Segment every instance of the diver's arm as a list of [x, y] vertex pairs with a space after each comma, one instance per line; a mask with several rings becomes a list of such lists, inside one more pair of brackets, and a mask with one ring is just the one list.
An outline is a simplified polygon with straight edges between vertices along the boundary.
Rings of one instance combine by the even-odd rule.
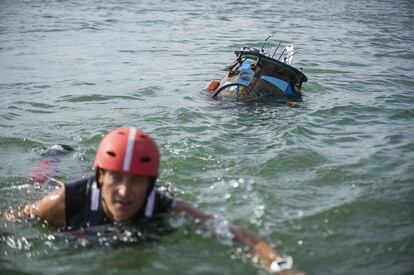
[[191, 204], [187, 202], [181, 200], [175, 199], [172, 206], [172, 210], [180, 212], [184, 212], [194, 218], [203, 219], [213, 218], [215, 217], [211, 215], [202, 211]]
[[[229, 231], [233, 234], [235, 238], [238, 242], [247, 246], [251, 249], [253, 255], [259, 257], [260, 260], [265, 266], [270, 267], [273, 261], [277, 261], [281, 258], [275, 249], [267, 242], [252, 232], [247, 230], [243, 228], [229, 223], [228, 225]], [[214, 216], [204, 212], [191, 204], [180, 200], [175, 200], [172, 207], [172, 210], [181, 212], [185, 212], [194, 218], [203, 219], [213, 219]], [[296, 271], [290, 270], [286, 270], [278, 273], [279, 274], [304, 274], [302, 273], [296, 273]]]
[[[235, 225], [229, 223], [228, 226], [230, 231], [234, 236], [237, 241], [251, 248], [255, 251], [261, 251], [265, 252], [264, 248], [266, 243], [265, 241], [264, 241], [255, 234], [247, 230]], [[173, 206], [173, 210], [178, 211], [184, 212], [188, 214], [194, 218], [203, 219], [207, 219], [214, 218], [214, 216], [207, 213], [197, 208], [190, 203], [179, 200], [175, 200]], [[266, 253], [267, 252], [273, 251], [272, 255], [268, 255], [273, 259], [279, 255], [272, 249], [267, 249]]]
[[58, 227], [65, 227], [65, 196], [64, 187], [62, 187], [57, 190], [50, 193], [40, 200], [32, 204], [26, 205], [23, 209], [19, 210], [10, 210], [5, 213], [5, 218], [9, 221], [16, 222], [28, 219], [39, 218], [48, 222]]

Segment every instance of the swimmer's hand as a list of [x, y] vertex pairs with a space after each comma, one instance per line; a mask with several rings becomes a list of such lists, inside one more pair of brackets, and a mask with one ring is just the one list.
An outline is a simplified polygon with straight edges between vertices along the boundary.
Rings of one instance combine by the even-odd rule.
[[5, 211], [3, 216], [5, 220], [16, 223], [17, 222], [22, 222], [26, 220], [32, 219], [35, 217], [32, 213], [32, 206], [28, 205], [27, 205], [22, 208], [18, 207], [17, 209], [11, 209], [13, 208], [8, 209]]
[[31, 219], [39, 219], [61, 228], [65, 227], [66, 220], [65, 211], [65, 198], [64, 187], [50, 193], [40, 200], [32, 204], [28, 204], [22, 208], [12, 209], [7, 210], [4, 214], [4, 218], [8, 221], [13, 222], [20, 222]]
[[262, 266], [269, 270], [272, 274], [285, 275], [305, 275], [305, 273], [292, 269], [293, 261], [292, 257], [287, 257], [283, 258], [279, 256], [277, 252], [270, 244], [263, 240], [257, 241], [252, 250], [254, 256]]

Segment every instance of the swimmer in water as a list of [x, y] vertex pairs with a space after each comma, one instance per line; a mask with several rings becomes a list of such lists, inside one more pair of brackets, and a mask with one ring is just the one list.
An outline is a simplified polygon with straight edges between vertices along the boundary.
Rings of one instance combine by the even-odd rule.
[[[42, 199], [32, 204], [28, 204], [20, 211], [11, 210], [5, 213], [6, 219], [10, 221], [19, 221], [30, 218], [39, 218], [62, 229], [72, 230], [116, 222], [136, 221], [145, 223], [167, 212], [179, 212], [184, 213], [195, 219], [208, 221], [216, 219], [214, 215], [208, 214], [189, 203], [172, 197], [157, 188], [155, 183], [159, 173], [159, 164], [160, 160], [158, 147], [153, 139], [147, 134], [137, 128], [120, 128], [112, 131], [103, 138], [97, 150], [94, 164], [95, 172], [94, 176], [71, 183], [63, 184], [61, 188], [47, 195]], [[262, 264], [272, 272], [279, 274], [304, 274], [293, 270], [291, 257], [282, 258], [270, 244], [255, 234], [238, 226], [226, 222], [227, 229], [235, 240], [249, 247]]]

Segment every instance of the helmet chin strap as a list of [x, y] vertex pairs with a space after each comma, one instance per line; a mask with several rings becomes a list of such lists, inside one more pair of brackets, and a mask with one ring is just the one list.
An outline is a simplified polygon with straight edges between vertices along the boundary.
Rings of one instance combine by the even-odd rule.
[[100, 172], [101, 169], [98, 167], [96, 167], [95, 175], [98, 189], [101, 189], [102, 184], [101, 184], [99, 180]]
[[148, 177], [149, 179], [149, 191], [151, 191], [155, 188], [156, 184], [157, 177]]

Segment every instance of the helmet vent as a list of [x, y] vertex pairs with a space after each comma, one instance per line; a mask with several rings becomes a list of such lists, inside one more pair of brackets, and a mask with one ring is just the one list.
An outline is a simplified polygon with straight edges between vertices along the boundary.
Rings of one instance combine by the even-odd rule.
[[106, 152], [109, 156], [113, 157], [116, 157], [116, 154], [112, 151], [108, 151]]
[[151, 158], [149, 157], [143, 157], [143, 159], [142, 157], [140, 161], [146, 163], [146, 162], [150, 162], [151, 160]]

